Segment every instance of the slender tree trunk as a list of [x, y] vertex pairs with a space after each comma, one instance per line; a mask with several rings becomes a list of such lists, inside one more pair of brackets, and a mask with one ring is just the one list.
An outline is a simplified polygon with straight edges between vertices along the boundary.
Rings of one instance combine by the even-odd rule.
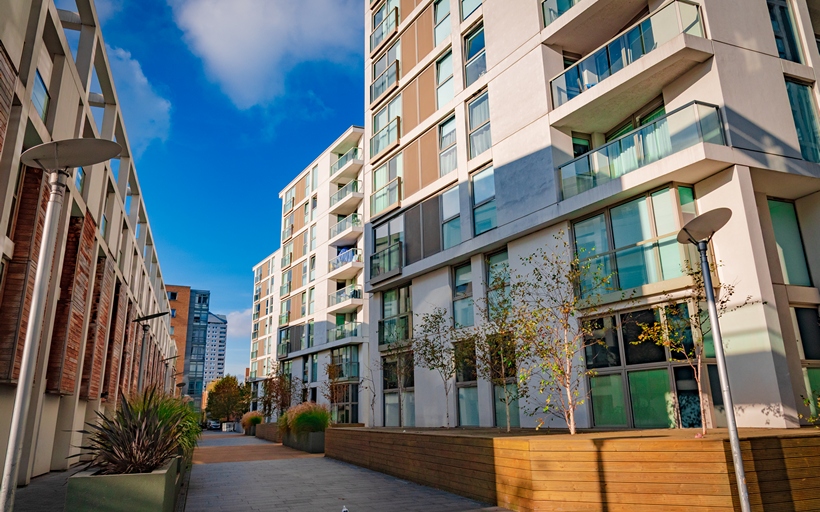
[[699, 356], [698, 354], [695, 372], [694, 371], [698, 390], [699, 405], [701, 414], [702, 436], [706, 437], [707, 432], [706, 423], [706, 410], [701, 377], [702, 362], [700, 354]]
[[449, 429], [451, 425], [450, 426], [449, 405], [449, 387], [446, 380], [444, 380], [445, 401], [446, 405], [446, 414], [447, 428]]
[[505, 395], [506, 419], [506, 431], [507, 433], [511, 432], [510, 404], [510, 397], [509, 392], [507, 388], [507, 384], [506, 381], [504, 385]]

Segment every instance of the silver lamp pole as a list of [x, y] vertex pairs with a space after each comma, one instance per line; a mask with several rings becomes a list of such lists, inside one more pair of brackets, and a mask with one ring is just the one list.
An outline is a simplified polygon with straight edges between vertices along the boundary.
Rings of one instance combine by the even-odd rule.
[[[149, 324], [142, 324], [143, 332], [143, 336], [141, 350], [141, 356], [139, 366], [138, 381], [138, 385], [137, 387], [138, 391], [142, 391], [143, 389], [146, 366], [145, 361], [147, 357], [147, 351], [148, 335], [150, 328]], [[164, 316], [169, 314], [169, 312], [162, 312], [141, 317], [133, 320], [133, 322], [139, 323], [145, 321]]]
[[730, 220], [732, 213], [729, 208], [719, 208], [705, 213], [688, 222], [679, 233], [676, 240], [681, 244], [693, 244], [698, 248], [713, 337], [720, 383], [726, 414], [733, 460], [742, 512], [750, 512], [751, 510], [737, 427], [720, 328], [715, 296], [707, 254], [708, 244], [714, 234]]
[[0, 512], [12, 512], [15, 492], [31, 396], [48, 290], [50, 273], [55, 250], [57, 232], [67, 180], [73, 168], [93, 165], [118, 156], [122, 150], [120, 145], [109, 140], [84, 138], [50, 142], [33, 147], [21, 154], [21, 162], [28, 167], [41, 169], [49, 175], [50, 195], [45, 218], [42, 243], [40, 248], [19, 376], [16, 390], [10, 430], [0, 490]]

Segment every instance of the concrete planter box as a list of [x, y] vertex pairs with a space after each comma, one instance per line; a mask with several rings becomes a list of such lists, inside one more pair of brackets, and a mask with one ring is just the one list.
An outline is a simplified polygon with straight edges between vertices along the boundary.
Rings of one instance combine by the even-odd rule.
[[181, 458], [174, 458], [163, 467], [150, 473], [119, 475], [93, 475], [97, 471], [92, 469], [81, 472], [69, 477], [66, 499], [66, 510], [74, 512], [161, 512], [174, 512], [177, 495], [181, 482], [179, 466]]
[[274, 422], [272, 423], [263, 423], [256, 426], [255, 437], [276, 443], [282, 443], [282, 437], [279, 428], [278, 423]]
[[314, 432], [298, 434], [290, 432], [283, 437], [283, 443], [284, 445], [292, 448], [310, 453], [324, 453], [325, 432]]

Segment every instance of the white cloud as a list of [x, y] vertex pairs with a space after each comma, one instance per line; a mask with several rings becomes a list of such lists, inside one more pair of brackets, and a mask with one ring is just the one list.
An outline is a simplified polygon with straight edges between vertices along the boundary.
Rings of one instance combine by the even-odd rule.
[[130, 52], [120, 48], [108, 47], [107, 51], [112, 72], [123, 115], [123, 119], [131, 146], [132, 155], [140, 156], [151, 143], [156, 140], [164, 142], [170, 133], [171, 123], [171, 103], [157, 92], [153, 85], [149, 82], [142, 69], [140, 63], [131, 56]]
[[237, 107], [245, 109], [258, 105], [266, 105], [284, 91], [285, 77], [298, 63], [311, 61], [343, 62], [362, 51], [363, 39], [364, 1], [354, 0], [168, 0], [173, 9], [176, 23], [182, 30], [190, 49], [203, 60], [207, 71], [220, 85]]
[[252, 317], [252, 309], [246, 309], [248, 310], [231, 312], [227, 314], [228, 325], [227, 334], [227, 338], [250, 338]]
[[96, 0], [95, 3], [98, 17], [101, 23], [104, 23], [114, 17], [123, 7], [123, 0]]

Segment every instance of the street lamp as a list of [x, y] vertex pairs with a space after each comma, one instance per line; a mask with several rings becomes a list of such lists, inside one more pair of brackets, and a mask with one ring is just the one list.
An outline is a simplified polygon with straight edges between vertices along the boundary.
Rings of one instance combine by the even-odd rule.
[[26, 333], [18, 382], [15, 393], [14, 405], [0, 492], [0, 511], [12, 511], [20, 459], [31, 397], [39, 343], [41, 335], [53, 258], [55, 251], [57, 232], [67, 180], [73, 168], [93, 165], [117, 157], [123, 149], [118, 143], [102, 139], [81, 138], [49, 142], [34, 147], [21, 154], [21, 162], [28, 167], [41, 169], [49, 175], [50, 195], [47, 207]]
[[729, 208], [719, 208], [705, 213], [688, 222], [678, 234], [677, 241], [681, 244], [692, 244], [697, 246], [700, 255], [701, 267], [714, 343], [719, 377], [726, 414], [733, 460], [742, 512], [751, 511], [735, 415], [734, 411], [721, 335], [714, 291], [707, 255], [708, 244], [714, 234], [730, 220], [732, 213]]
[[145, 359], [147, 356], [147, 346], [148, 334], [150, 327], [148, 323], [140, 324], [142, 322], [167, 315], [170, 313], [166, 311], [166, 312], [157, 313], [134, 319], [133, 322], [142, 325], [143, 331], [143, 336], [139, 369], [138, 378], [138, 383], [137, 390], [143, 390], [145, 368]]

